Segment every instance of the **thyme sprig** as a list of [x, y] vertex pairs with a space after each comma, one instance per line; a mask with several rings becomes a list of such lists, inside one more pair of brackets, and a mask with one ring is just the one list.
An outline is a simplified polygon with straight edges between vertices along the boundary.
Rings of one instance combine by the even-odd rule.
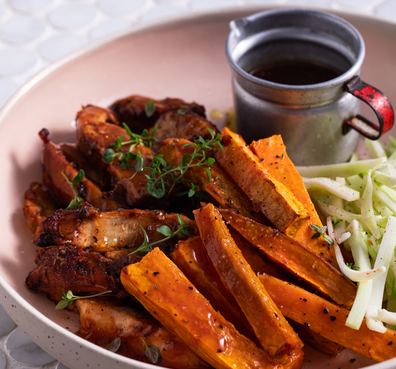
[[157, 347], [155, 346], [149, 346], [141, 336], [141, 339], [145, 346], [145, 354], [148, 359], [154, 364], [158, 362], [159, 358], [159, 352]]
[[[163, 155], [158, 155], [154, 156], [150, 167], [143, 168], [144, 170], [151, 171], [146, 177], [148, 179], [147, 188], [147, 193], [156, 198], [168, 197], [176, 185], [183, 182], [190, 182], [193, 190], [188, 192], [189, 197], [193, 196], [197, 187], [192, 185], [192, 182], [182, 179], [189, 168], [198, 167], [202, 169], [206, 172], [209, 182], [211, 182], [211, 172], [209, 168], [215, 161], [215, 159], [207, 156], [206, 150], [210, 150], [214, 149], [216, 144], [222, 151], [223, 149], [220, 140], [220, 133], [215, 134], [210, 128], [207, 128], [212, 138], [206, 140], [202, 137], [200, 137], [193, 143], [187, 144], [182, 147], [194, 146], [194, 151], [191, 153], [185, 153], [182, 158], [180, 165], [175, 167], [174, 164], [169, 164], [164, 160]], [[171, 183], [170, 189], [166, 191], [166, 184], [169, 179]]]
[[159, 240], [149, 243], [149, 239], [146, 230], [141, 226], [142, 231], [144, 236], [144, 240], [142, 244], [139, 248], [129, 254], [143, 253], [147, 253], [153, 250], [153, 246], [160, 243], [164, 242], [174, 237], [179, 234], [182, 234], [191, 237], [190, 229], [190, 225], [187, 225], [180, 216], [181, 215], [177, 214], [178, 222], [179, 224], [177, 229], [174, 233], [168, 226], [164, 225], [158, 228], [156, 231], [161, 234], [165, 236], [165, 237]]
[[[128, 126], [124, 122], [122, 127], [124, 127], [130, 139], [124, 141], [124, 136], [119, 137], [114, 139], [114, 143], [107, 149], [103, 155], [103, 160], [110, 164], [116, 157], [119, 165], [124, 169], [129, 169], [130, 167], [129, 159], [135, 160], [134, 168], [138, 173], [143, 167], [143, 158], [139, 150], [137, 155], [133, 151], [136, 147], [142, 144], [147, 147], [151, 148], [153, 143], [158, 140], [154, 136], [158, 127], [157, 124], [153, 129], [150, 135], [146, 128], [140, 135], [132, 132]], [[129, 144], [129, 148], [127, 152], [122, 151], [122, 146], [125, 146]]]
[[93, 295], [81, 296], [74, 295], [72, 291], [68, 290], [67, 292], [63, 291], [63, 293], [62, 300], [58, 302], [58, 303], [55, 308], [57, 310], [61, 310], [72, 304], [75, 300], [87, 298], [91, 298], [99, 296], [113, 292], [110, 290], [96, 294]]
[[121, 341], [120, 337], [117, 337], [105, 347], [106, 349], [112, 352], [117, 352], [121, 345]]
[[314, 239], [318, 238], [321, 236], [323, 237], [325, 241], [331, 245], [334, 245], [334, 240], [329, 236], [325, 234], [327, 230], [327, 226], [322, 226], [324, 227], [320, 228], [321, 227], [315, 224], [310, 224], [310, 228], [315, 232], [312, 236], [311, 238]]
[[85, 178], [85, 174], [84, 170], [80, 169], [76, 176], [75, 176], [71, 182], [64, 172], [62, 172], [62, 174], [70, 186], [75, 196], [71, 201], [67, 207], [66, 206], [65, 210], [69, 210], [73, 209], [80, 208], [83, 201], [84, 201], [78, 194], [74, 186], [82, 182], [83, 182], [84, 178]]

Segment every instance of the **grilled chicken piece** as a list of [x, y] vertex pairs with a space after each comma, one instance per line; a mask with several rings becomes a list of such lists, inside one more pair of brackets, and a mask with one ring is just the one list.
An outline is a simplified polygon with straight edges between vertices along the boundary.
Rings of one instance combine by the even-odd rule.
[[[80, 169], [84, 170], [86, 176], [97, 185], [100, 187], [101, 183], [100, 178], [100, 174], [95, 167], [92, 166], [87, 159], [78, 148], [76, 144], [66, 143], [60, 143], [59, 146], [63, 154], [67, 160], [72, 163], [76, 169]], [[101, 188], [102, 191], [108, 190], [105, 188]]]
[[100, 346], [105, 347], [116, 339], [120, 337], [121, 343], [117, 353], [130, 358], [148, 363], [152, 363], [145, 354], [146, 347], [142, 339], [150, 346], [157, 347], [159, 354], [158, 364], [165, 367], [180, 369], [191, 368], [210, 368], [211, 366], [204, 361], [184, 345], [177, 336], [166, 329], [156, 320], [148, 314], [128, 307], [122, 306], [119, 302], [106, 299], [86, 299], [76, 301], [76, 305], [80, 316], [80, 329], [77, 334], [81, 337]]
[[[104, 187], [113, 188], [113, 193], [124, 194], [126, 203], [128, 207], [136, 207], [142, 205], [150, 196], [145, 193], [147, 185], [147, 179], [145, 175], [150, 171], [140, 171], [138, 172], [134, 169], [135, 159], [127, 159], [127, 165], [121, 165], [116, 157], [110, 164], [103, 160], [103, 156], [106, 150], [113, 144], [115, 139], [119, 139], [123, 137], [123, 141], [129, 140], [129, 137], [125, 129], [118, 126], [113, 123], [117, 120], [112, 117], [112, 113], [106, 109], [94, 106], [86, 106], [78, 113], [76, 118], [77, 128], [78, 147], [88, 159], [89, 163], [96, 168], [100, 168], [101, 178], [100, 182]], [[144, 161], [143, 166], [149, 166], [152, 159], [152, 150], [144, 145], [139, 143], [132, 151], [136, 155], [140, 152]], [[121, 147], [124, 153], [130, 151], [130, 145], [125, 145]]]
[[[192, 141], [194, 141], [200, 137], [207, 139], [211, 138], [208, 128], [212, 130], [215, 134], [218, 133], [217, 127], [200, 115], [193, 112], [177, 109], [172, 109], [162, 114], [156, 122], [157, 128], [154, 135], [158, 140], [160, 142], [168, 138], [183, 138]], [[153, 132], [154, 127], [149, 131]]]
[[[108, 107], [117, 117], [120, 123], [126, 123], [133, 132], [140, 134], [145, 129], [150, 129], [156, 122], [160, 115], [171, 109], [180, 109], [186, 111], [192, 111], [205, 118], [205, 108], [197, 103], [187, 103], [180, 99], [168, 98], [161, 100], [154, 100], [148, 97], [137, 95], [133, 95], [116, 101]], [[155, 108], [154, 113], [148, 117], [145, 111], [145, 105], [151, 101], [153, 101]]]
[[96, 252], [86, 252], [80, 247], [63, 246], [63, 247], [54, 246], [42, 249], [37, 253], [35, 261], [37, 265], [35, 269], [31, 271], [26, 279], [26, 283], [29, 289], [33, 291], [45, 293], [51, 300], [60, 301], [63, 295], [63, 291], [71, 290], [76, 295], [90, 295], [111, 290], [113, 294], [122, 297], [128, 296], [120, 282], [120, 275], [121, 269], [125, 266], [140, 260], [139, 256], [133, 255], [125, 256], [116, 261], [108, 259]]
[[42, 232], [42, 222], [49, 216], [55, 213], [57, 207], [53, 199], [48, 191], [44, 187], [42, 184], [35, 182], [30, 185], [30, 187], [25, 193], [25, 200], [23, 208], [23, 212], [29, 228], [34, 234], [35, 240]]
[[114, 142], [114, 140], [124, 136], [126, 140], [128, 136], [125, 129], [119, 126], [117, 118], [110, 110], [92, 105], [84, 106], [77, 114], [76, 119], [77, 147], [87, 159], [91, 166], [97, 171], [98, 175], [99, 186], [104, 189], [110, 189], [111, 177], [107, 170], [108, 164], [103, 159], [103, 155], [106, 149], [110, 147]]
[[[59, 201], [61, 206], [64, 207], [68, 206], [71, 200], [75, 198], [75, 194], [71, 186], [68, 182], [65, 177], [71, 182], [78, 173], [78, 171], [64, 156], [60, 147], [49, 140], [49, 132], [45, 129], [43, 129], [38, 133], [43, 142], [42, 155], [42, 161], [44, 173], [44, 183], [51, 191]], [[102, 201], [102, 191], [91, 181], [86, 177], [79, 185], [78, 183], [77, 189], [79, 196], [90, 203], [95, 207], [101, 208]]]
[[[64, 245], [79, 246], [83, 248], [88, 248], [98, 252], [106, 252], [124, 248], [137, 248], [143, 243], [144, 237], [141, 227], [146, 230], [149, 242], [157, 241], [165, 237], [155, 230], [166, 224], [174, 233], [179, 225], [177, 215], [173, 213], [169, 214], [159, 210], [154, 211], [135, 209], [106, 212], [101, 212], [91, 207], [87, 204], [83, 204], [82, 208], [75, 210], [59, 210], [43, 222], [43, 232], [35, 242], [36, 246], [43, 247], [57, 245]], [[190, 230], [192, 235], [197, 235], [198, 233], [195, 222], [182, 215], [181, 216], [184, 222], [191, 227]], [[171, 240], [175, 243], [180, 239], [178, 235]]]
[[[210, 183], [206, 171], [198, 167], [192, 167], [186, 171], [184, 178], [197, 184], [199, 189], [208, 193], [220, 207], [227, 209], [235, 209], [245, 216], [252, 218], [259, 222], [262, 221], [260, 215], [254, 212], [251, 201], [248, 198], [239, 188], [235, 183], [221, 167], [218, 163], [214, 162], [209, 168], [212, 177]], [[194, 146], [184, 146], [193, 142], [183, 139], [172, 138], [164, 141], [157, 154], [162, 154], [164, 159], [168, 163], [174, 163], [177, 167], [181, 162], [184, 154], [191, 154], [194, 150]], [[183, 184], [190, 188], [190, 182], [184, 182]]]

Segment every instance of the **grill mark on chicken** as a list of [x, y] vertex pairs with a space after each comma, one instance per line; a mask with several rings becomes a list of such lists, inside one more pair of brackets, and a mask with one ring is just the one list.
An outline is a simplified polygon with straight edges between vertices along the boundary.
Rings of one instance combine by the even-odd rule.
[[134, 255], [127, 255], [115, 261], [107, 258], [96, 252], [88, 252], [79, 247], [62, 246], [62, 247], [55, 246], [42, 249], [37, 253], [35, 260], [36, 268], [31, 271], [26, 279], [26, 283], [29, 289], [33, 291], [45, 293], [51, 300], [60, 301], [63, 295], [63, 291], [71, 290], [76, 295], [90, 295], [111, 290], [113, 294], [123, 298], [128, 296], [120, 281], [120, 273], [122, 268], [132, 263], [140, 261], [141, 257]]
[[[54, 215], [47, 218], [43, 223], [43, 233], [36, 239], [35, 244], [40, 247], [44, 247], [56, 245], [62, 245], [79, 246], [85, 248], [90, 248], [94, 251], [105, 252], [125, 248], [139, 247], [144, 241], [141, 226], [146, 230], [150, 242], [156, 241], [165, 237], [156, 230], [163, 225], [167, 225], [174, 233], [179, 225], [177, 215], [173, 213], [169, 214], [159, 210], [142, 210], [138, 209], [120, 210], [108, 212], [101, 212], [91, 207], [87, 204], [83, 204], [82, 208], [75, 210], [57, 210]], [[180, 215], [184, 222], [190, 226], [190, 231], [193, 236], [198, 234], [195, 222], [182, 215]], [[172, 240], [175, 244], [180, 238], [176, 237]]]
[[150, 315], [146, 313], [128, 307], [122, 306], [117, 301], [106, 299], [86, 299], [76, 301], [76, 305], [80, 315], [80, 330], [77, 334], [81, 337], [103, 347], [109, 344], [117, 337], [122, 341], [117, 353], [130, 358], [149, 363], [151, 363], [144, 353], [145, 351], [145, 346], [141, 339], [142, 337], [148, 345], [157, 347], [160, 358], [159, 365], [176, 369], [195, 368], [210, 368], [210, 366], [184, 345], [176, 335], [169, 331]]
[[[205, 107], [194, 102], [188, 103], [180, 99], [170, 98], [166, 98], [162, 100], [155, 100], [148, 97], [137, 95], [133, 95], [122, 99], [120, 99], [111, 104], [109, 108], [118, 118], [119, 122], [126, 123], [133, 132], [140, 134], [145, 129], [149, 129], [154, 126], [155, 123], [162, 114], [171, 109], [180, 109], [193, 112], [205, 118]], [[145, 112], [145, 105], [152, 100], [155, 106], [155, 110], [152, 116], [148, 117]]]
[[[216, 134], [219, 132], [215, 125], [210, 122], [200, 115], [190, 111], [179, 113], [179, 109], [172, 109], [162, 114], [156, 122], [157, 128], [155, 135], [159, 142], [160, 142], [168, 138], [183, 138], [187, 140], [194, 141], [200, 137], [207, 139], [211, 138], [208, 128], [212, 130]], [[152, 132], [153, 128], [149, 131]]]

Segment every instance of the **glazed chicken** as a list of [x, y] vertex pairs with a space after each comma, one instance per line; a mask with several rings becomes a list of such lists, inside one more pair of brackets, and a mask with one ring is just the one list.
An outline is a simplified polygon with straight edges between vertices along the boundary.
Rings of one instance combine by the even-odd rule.
[[[69, 292], [80, 299], [66, 302], [67, 308], [80, 314], [80, 336], [98, 345], [139, 361], [172, 368], [273, 368], [300, 369], [303, 361], [305, 342], [328, 354], [335, 355], [345, 346], [380, 361], [395, 355], [388, 347], [393, 331], [371, 337], [365, 327], [355, 333], [363, 335], [359, 345], [348, 343], [353, 334], [338, 321], [334, 331], [332, 317], [326, 315], [327, 307], [341, 321], [347, 315], [356, 293], [356, 287], [339, 272], [333, 262], [331, 246], [315, 239], [311, 224], [320, 220], [296, 169], [288, 158], [281, 137], [262, 139], [248, 146], [241, 137], [226, 128], [221, 131], [206, 119], [204, 106], [171, 98], [158, 100], [136, 94], [116, 101], [107, 108], [91, 105], [83, 106], [76, 115], [77, 143], [53, 143], [46, 129], [41, 130], [43, 182], [32, 184], [25, 194], [24, 215], [34, 237], [36, 267], [27, 275], [26, 284], [30, 290], [42, 293], [55, 302], [67, 300]], [[303, 306], [308, 299], [314, 302], [305, 311]], [[275, 166], [279, 157], [283, 162]]]

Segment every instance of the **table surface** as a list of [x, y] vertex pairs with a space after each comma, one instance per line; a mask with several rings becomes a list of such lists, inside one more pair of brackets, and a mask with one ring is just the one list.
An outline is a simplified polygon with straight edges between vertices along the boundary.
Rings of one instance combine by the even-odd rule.
[[[135, 26], [152, 20], [210, 9], [218, 9], [224, 7], [241, 7], [253, 4], [314, 7], [319, 9], [352, 12], [371, 16], [396, 23], [396, 0], [72, 0], [0, 0], [0, 108], [27, 81], [46, 66], [78, 48], [117, 31]], [[68, 368], [45, 352], [32, 341], [15, 324], [0, 305], [0, 369], [23, 369], [28, 368], [63, 369]]]

